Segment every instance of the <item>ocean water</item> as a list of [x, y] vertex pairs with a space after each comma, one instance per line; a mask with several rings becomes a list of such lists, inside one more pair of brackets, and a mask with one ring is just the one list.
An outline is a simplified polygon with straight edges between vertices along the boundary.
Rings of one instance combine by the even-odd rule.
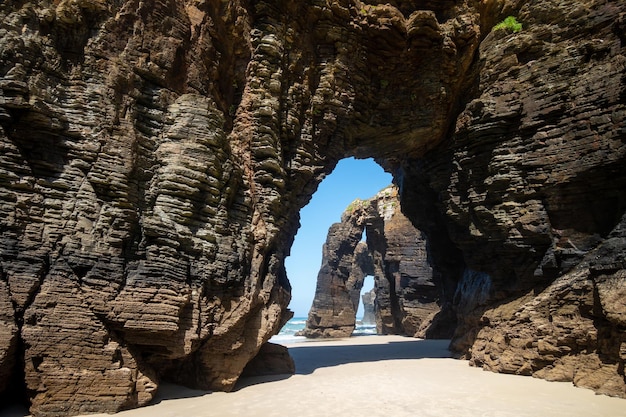
[[[270, 340], [270, 342], [280, 344], [288, 344], [302, 342], [308, 340], [303, 336], [296, 336], [296, 333], [304, 329], [306, 322], [306, 317], [294, 317], [286, 323], [284, 327], [280, 331], [278, 335], [273, 336]], [[357, 318], [357, 324], [352, 336], [376, 335], [376, 324], [364, 324], [359, 320]]]

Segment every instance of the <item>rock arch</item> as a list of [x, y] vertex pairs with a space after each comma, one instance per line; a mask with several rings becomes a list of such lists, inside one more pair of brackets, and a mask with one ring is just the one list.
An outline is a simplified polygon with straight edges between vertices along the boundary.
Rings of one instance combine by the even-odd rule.
[[[553, 0], [509, 1], [320, 1], [138, 2], [120, 0], [106, 3], [91, 1], [31, 2], [5, 1], [0, 4], [1, 37], [0, 166], [0, 387], [24, 383], [35, 416], [111, 411], [147, 404], [162, 379], [210, 389], [230, 390], [244, 367], [287, 318], [290, 286], [283, 264], [298, 226], [298, 212], [340, 158], [374, 156], [396, 178], [405, 215], [428, 236], [433, 265], [459, 321], [452, 347], [488, 369], [572, 381], [604, 393], [624, 397], [624, 214], [626, 207], [624, 122], [625, 12], [622, 2], [588, 0], [572, 3]], [[525, 25], [522, 33], [490, 32], [492, 25], [512, 13]]]
[[[349, 337], [354, 330], [360, 294], [365, 276], [374, 275], [374, 308], [378, 334], [401, 334], [420, 337], [451, 337], [456, 323], [447, 311], [441, 312], [442, 305], [448, 307], [441, 283], [436, 280], [428, 258], [426, 238], [401, 212], [397, 188], [390, 185], [368, 200], [354, 200], [342, 215], [341, 222], [331, 226], [323, 251], [322, 265], [318, 275], [315, 295], [303, 335], [310, 338], [323, 337]], [[366, 230], [367, 234], [366, 242], [360, 239]], [[447, 317], [447, 322], [441, 319]]]

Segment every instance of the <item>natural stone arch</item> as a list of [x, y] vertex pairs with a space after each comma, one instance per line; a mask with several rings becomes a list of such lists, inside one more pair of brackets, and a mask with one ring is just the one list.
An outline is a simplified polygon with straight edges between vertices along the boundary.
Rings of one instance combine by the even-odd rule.
[[[434, 11], [416, 11], [420, 6], [407, 3], [401, 7], [371, 4], [358, 8], [351, 2], [209, 2], [190, 5], [168, 0], [152, 4], [119, 2], [99, 6], [88, 2], [31, 5], [4, 1], [0, 10], [7, 25], [5, 56], [16, 58], [3, 61], [2, 167], [23, 179], [15, 182], [10, 174], [2, 176], [4, 223], [2, 278], [3, 305], [15, 304], [15, 311], [7, 315], [9, 333], [3, 351], [16, 352], [18, 334], [22, 341], [27, 385], [35, 412], [88, 411], [81, 402], [89, 385], [127, 387], [116, 395], [99, 398], [93, 411], [112, 411], [144, 404], [151, 399], [160, 378], [206, 389], [231, 389], [245, 365], [288, 317], [289, 286], [283, 263], [297, 228], [298, 213], [325, 175], [345, 156], [376, 156], [390, 170], [403, 156], [417, 155], [444, 135], [452, 105], [479, 41], [478, 12], [464, 4], [437, 3]], [[53, 346], [38, 342], [59, 336], [58, 328], [71, 328], [76, 322], [88, 331]], [[75, 381], [74, 366], [87, 370], [93, 380], [85, 386]], [[12, 365], [21, 361], [7, 360], [2, 372], [17, 375]], [[52, 309], [47, 289], [55, 289], [59, 303]], [[78, 387], [67, 396], [63, 390], [67, 384]], [[60, 354], [70, 345], [75, 356]], [[397, 76], [410, 74], [405, 83]]]
[[[624, 125], [624, 6], [621, 2], [536, 0], [526, 1], [394, 1], [385, 6], [372, 2], [326, 1], [186, 2], [167, 0], [156, 2], [1, 2], [2, 36], [0, 131], [1, 241], [0, 300], [2, 325], [0, 376], [15, 383], [22, 377], [14, 368], [23, 362], [34, 415], [117, 410], [147, 404], [161, 379], [197, 387], [230, 390], [245, 365], [288, 317], [289, 285], [283, 265], [298, 225], [298, 212], [339, 159], [347, 156], [374, 157], [395, 176], [407, 217], [429, 236], [435, 270], [460, 321], [452, 347], [490, 369], [567, 380], [613, 395], [624, 395], [623, 247], [626, 204]], [[507, 14], [517, 14], [525, 29], [520, 34], [488, 31]]]
[[[423, 233], [413, 227], [410, 222], [401, 212], [397, 189], [394, 185], [383, 189], [369, 200], [355, 200], [341, 216], [341, 222], [333, 224], [330, 228], [323, 249], [322, 265], [318, 274], [315, 295], [303, 335], [310, 338], [349, 337], [355, 329], [356, 314], [364, 278], [369, 275], [374, 276], [374, 306], [378, 334], [400, 334], [422, 337], [451, 337], [456, 321], [449, 319], [449, 311], [440, 313], [441, 305], [446, 306], [442, 284], [434, 277], [427, 253], [427, 241]], [[361, 241], [362, 233], [367, 230], [366, 242]], [[447, 322], [441, 319], [447, 317]]]

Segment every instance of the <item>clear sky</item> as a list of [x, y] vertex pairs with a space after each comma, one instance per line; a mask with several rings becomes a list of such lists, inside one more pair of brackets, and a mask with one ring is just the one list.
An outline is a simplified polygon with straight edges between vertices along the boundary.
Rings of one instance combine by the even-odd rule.
[[[366, 199], [373, 197], [377, 192], [391, 184], [392, 176], [384, 171], [373, 159], [359, 160], [348, 158], [339, 162], [335, 169], [320, 185], [308, 205], [303, 208], [300, 213], [300, 220], [301, 226], [297, 233], [290, 255], [285, 262], [288, 277], [292, 286], [292, 300], [289, 308], [294, 311], [296, 317], [306, 317], [313, 301], [317, 276], [322, 261], [322, 247], [325, 241], [329, 227], [334, 223], [340, 221], [341, 214], [355, 198]], [[364, 290], [370, 290], [374, 284], [371, 278], [366, 280]]]

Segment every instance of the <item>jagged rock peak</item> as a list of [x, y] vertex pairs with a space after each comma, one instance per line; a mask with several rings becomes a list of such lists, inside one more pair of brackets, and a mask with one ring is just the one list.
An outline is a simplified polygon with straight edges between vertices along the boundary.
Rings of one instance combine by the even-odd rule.
[[377, 211], [379, 216], [385, 220], [389, 220], [399, 206], [398, 188], [393, 184], [384, 188], [378, 192], [371, 198], [364, 200], [357, 198], [348, 205], [341, 216], [342, 222], [343, 220], [355, 216], [355, 213], [366, 215], [371, 205]]

